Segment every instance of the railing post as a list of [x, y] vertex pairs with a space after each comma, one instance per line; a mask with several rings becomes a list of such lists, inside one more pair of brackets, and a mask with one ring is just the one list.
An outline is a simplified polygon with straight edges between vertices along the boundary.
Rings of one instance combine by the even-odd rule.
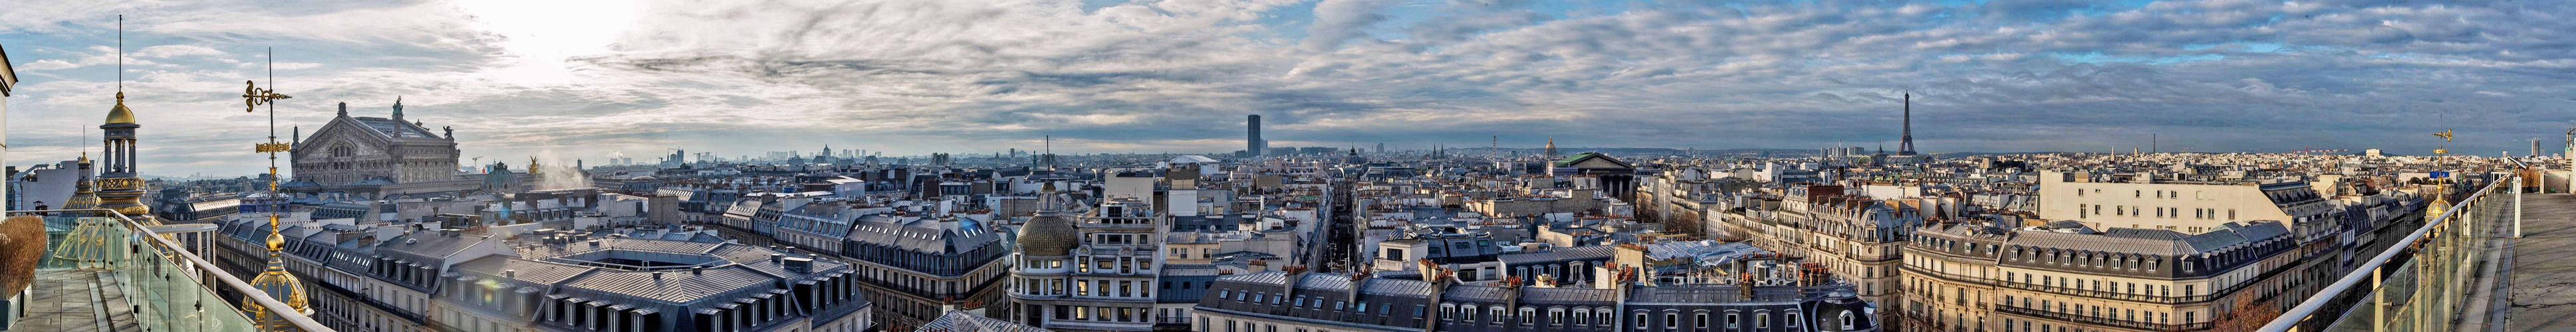
[[2370, 293], [2372, 304], [2372, 331], [2386, 331], [2386, 314], [2387, 306], [2385, 296], [2382, 291], [2384, 284], [2384, 273], [2377, 267], [2371, 267], [2372, 271], [2371, 288]]
[[2522, 238], [2523, 206], [2523, 190], [2524, 184], [2527, 179], [2517, 174], [2513, 180], [2513, 187], [2512, 189], [2514, 202], [2513, 207], [2514, 213], [2512, 229], [2512, 238]]

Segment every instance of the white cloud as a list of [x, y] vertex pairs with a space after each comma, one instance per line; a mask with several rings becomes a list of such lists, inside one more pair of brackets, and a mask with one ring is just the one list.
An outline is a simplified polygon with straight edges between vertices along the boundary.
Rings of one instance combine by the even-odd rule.
[[[117, 3], [144, 45], [129, 60], [136, 110], [147, 112], [146, 139], [183, 146], [236, 146], [261, 136], [260, 115], [202, 109], [237, 109], [240, 81], [260, 76], [261, 60], [219, 51], [279, 45], [279, 88], [298, 97], [280, 108], [281, 121], [318, 126], [342, 100], [357, 114], [379, 117], [395, 96], [404, 96], [408, 117], [458, 129], [468, 155], [500, 157], [547, 153], [563, 156], [657, 155], [671, 146], [734, 155], [831, 144], [901, 154], [1035, 148], [1035, 137], [1054, 134], [1066, 151], [1224, 151], [1238, 148], [1242, 114], [1263, 113], [1280, 141], [1478, 145], [1499, 134], [1507, 144], [1534, 145], [1548, 135], [1593, 146], [1746, 147], [1800, 148], [1893, 138], [1898, 94], [1914, 94], [1920, 145], [1930, 151], [2105, 150], [2153, 133], [2202, 133], [2207, 139], [2181, 143], [2209, 151], [2336, 145], [2407, 148], [2423, 109], [2449, 110], [2461, 121], [2492, 121], [2477, 134], [2537, 132], [2565, 119], [2529, 118], [2569, 106], [2566, 69], [2576, 64], [2569, 6], [2352, 2], [2162, 1], [2136, 7], [2045, 1], [1953, 5], [1852, 3], [1593, 5], [1565, 13], [1525, 1], [1457, 1], [1427, 10], [1382, 0], [1261, 1], [1163, 0], [1088, 7], [1075, 0], [659, 1], [552, 22], [563, 10], [531, 10], [537, 3], [432, 0], [400, 3], [321, 3], [298, 10], [180, 2]], [[21, 123], [94, 123], [113, 76], [72, 69], [114, 63], [95, 10], [49, 3], [1, 21], [12, 36], [40, 34], [78, 41], [32, 51], [10, 44], [22, 71], [42, 73], [11, 120]], [[174, 155], [145, 166], [247, 170], [254, 159], [220, 163], [219, 156]], [[21, 128], [21, 146], [83, 142], [70, 128]]]

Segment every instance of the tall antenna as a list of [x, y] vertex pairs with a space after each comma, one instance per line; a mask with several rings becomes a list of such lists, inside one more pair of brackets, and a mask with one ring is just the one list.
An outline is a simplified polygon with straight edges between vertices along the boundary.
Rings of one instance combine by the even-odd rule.
[[117, 68], [118, 86], [118, 93], [122, 93], [123, 74], [126, 72], [123, 69], [123, 40], [122, 36], [124, 19], [121, 13], [118, 17], [118, 37], [117, 42], [118, 58]]

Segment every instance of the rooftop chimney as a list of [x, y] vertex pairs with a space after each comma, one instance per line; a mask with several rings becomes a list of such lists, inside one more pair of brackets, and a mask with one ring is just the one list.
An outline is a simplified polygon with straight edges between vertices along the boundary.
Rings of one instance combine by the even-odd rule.
[[504, 270], [502, 274], [503, 278], [508, 278], [515, 279], [515, 270]]
[[787, 271], [800, 274], [812, 273], [813, 259], [798, 257], [796, 258], [788, 258], [784, 259], [784, 267]]

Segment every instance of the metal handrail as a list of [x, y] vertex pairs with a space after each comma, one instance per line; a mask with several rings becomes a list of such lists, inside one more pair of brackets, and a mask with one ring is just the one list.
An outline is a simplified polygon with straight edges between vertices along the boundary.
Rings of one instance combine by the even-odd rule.
[[[2456, 216], [2497, 186], [2504, 185], [2521, 176], [2520, 172], [2509, 172], [2509, 176], [2490, 182], [2467, 198], [2445, 210], [2433, 220], [2429, 220], [2416, 230], [2354, 269], [2350, 273], [2312, 295], [2259, 329], [2264, 332], [2281, 332], [2290, 330], [2325, 307], [2334, 298], [2374, 275], [2370, 272], [2381, 268], [2401, 253], [2414, 250], [2412, 244], [2420, 242], [2431, 232], [2447, 223], [2454, 221]], [[2447, 195], [2450, 193], [2433, 193], [2437, 195]]]
[[[17, 210], [1, 212], [8, 214], [32, 214], [74, 212], [104, 212], [115, 217], [127, 228], [146, 236], [140, 236], [170, 253], [185, 258], [187, 262], [202, 270], [211, 271], [226, 271], [220, 267], [187, 250], [182, 246], [141, 225], [122, 213], [111, 209], [56, 209], [54, 210]], [[206, 273], [260, 305], [287, 322], [306, 331], [336, 331], [300, 313], [292, 311], [290, 306], [265, 294], [246, 282], [236, 278], [228, 273]]]

